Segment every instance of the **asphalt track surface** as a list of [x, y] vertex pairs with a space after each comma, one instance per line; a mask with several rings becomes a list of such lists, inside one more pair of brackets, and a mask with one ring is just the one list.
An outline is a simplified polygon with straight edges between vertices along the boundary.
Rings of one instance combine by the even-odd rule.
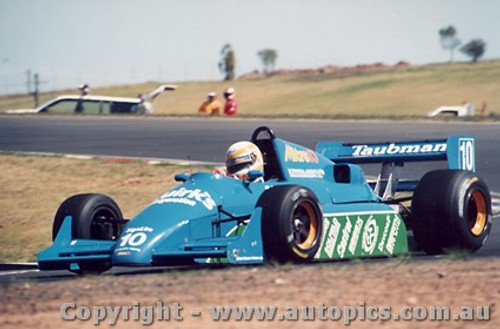
[[[0, 151], [48, 152], [93, 155], [179, 159], [218, 163], [223, 162], [226, 149], [233, 142], [249, 139], [253, 130], [259, 126], [266, 125], [272, 128], [276, 135], [282, 138], [313, 149], [318, 141], [371, 142], [400, 141], [445, 138], [453, 134], [472, 135], [476, 140], [476, 172], [484, 178], [491, 191], [500, 192], [500, 124], [490, 123], [401, 122], [385, 121], [276, 120], [262, 119], [192, 118], [121, 117], [59, 116], [42, 115], [38, 116], [16, 116], [0, 115]], [[22, 267], [0, 273], [0, 282], [8, 282], [28, 279], [33, 280], [48, 281], [73, 278], [73, 274], [59, 271], [42, 273], [35, 270]], [[474, 255], [474, 257], [500, 257], [500, 230], [499, 221], [495, 220], [490, 237], [485, 246]], [[405, 166], [404, 177], [412, 178], [418, 177], [427, 171], [439, 167], [438, 162]], [[147, 269], [114, 269], [109, 275], [140, 274], [151, 271]], [[368, 175], [376, 174], [379, 168], [372, 166], [365, 168]], [[151, 269], [154, 273], [165, 269]]]

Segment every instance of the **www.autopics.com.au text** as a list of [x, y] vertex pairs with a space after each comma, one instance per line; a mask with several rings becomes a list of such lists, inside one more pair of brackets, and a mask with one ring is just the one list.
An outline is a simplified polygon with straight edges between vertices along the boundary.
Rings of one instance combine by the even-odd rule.
[[455, 310], [445, 305], [419, 306], [404, 305], [397, 310], [387, 305], [368, 305], [364, 302], [360, 302], [356, 305], [337, 306], [320, 303], [316, 305], [300, 306], [208, 306], [206, 310], [185, 310], [181, 303], [176, 302], [169, 304], [164, 304], [161, 300], [154, 304], [143, 305], [138, 302], [134, 302], [130, 305], [97, 305], [93, 306], [85, 305], [79, 305], [69, 302], [60, 306], [60, 317], [66, 321], [92, 321], [96, 326], [102, 323], [114, 325], [119, 321], [132, 321], [139, 322], [144, 325], [150, 325], [156, 321], [182, 321], [187, 317], [198, 318], [207, 313], [211, 321], [336, 321], [347, 325], [355, 321], [439, 321], [443, 322], [452, 321], [490, 321], [490, 306], [480, 305], [465, 305]]

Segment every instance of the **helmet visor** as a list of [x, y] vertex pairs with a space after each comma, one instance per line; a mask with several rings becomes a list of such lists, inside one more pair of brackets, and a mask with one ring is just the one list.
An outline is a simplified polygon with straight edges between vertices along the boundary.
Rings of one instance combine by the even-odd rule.
[[249, 162], [243, 162], [245, 163], [241, 163], [230, 166], [227, 167], [227, 169], [230, 174], [234, 174], [239, 172], [239, 171], [244, 169], [250, 166], [252, 164]]

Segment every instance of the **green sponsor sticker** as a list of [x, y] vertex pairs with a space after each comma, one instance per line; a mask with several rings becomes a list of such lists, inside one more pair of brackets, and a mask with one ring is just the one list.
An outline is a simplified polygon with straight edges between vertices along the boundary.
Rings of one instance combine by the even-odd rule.
[[406, 253], [408, 251], [407, 238], [405, 226], [399, 214], [395, 213], [347, 213], [343, 214], [326, 215], [323, 220], [323, 231], [322, 242], [318, 252], [315, 256], [316, 259], [338, 259], [362, 257], [368, 257]]

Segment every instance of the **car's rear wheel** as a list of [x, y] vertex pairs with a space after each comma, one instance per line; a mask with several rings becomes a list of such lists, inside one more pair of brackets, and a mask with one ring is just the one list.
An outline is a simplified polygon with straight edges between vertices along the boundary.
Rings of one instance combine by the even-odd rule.
[[[123, 228], [123, 218], [122, 213], [115, 201], [107, 196], [99, 194], [79, 194], [66, 199], [61, 205], [56, 213], [53, 224], [53, 241], [56, 237], [64, 220], [67, 216], [72, 216], [72, 239], [116, 240], [119, 236]], [[110, 262], [83, 262], [78, 264], [81, 269], [75, 272], [81, 273], [99, 273], [105, 271], [111, 267]]]
[[302, 186], [290, 185], [284, 186], [277, 186], [265, 192], [259, 200], [258, 206], [262, 207], [262, 235], [265, 253], [268, 259], [272, 261], [282, 262], [302, 262], [312, 259], [320, 246], [322, 233], [322, 214], [316, 197], [312, 191]]
[[412, 225], [415, 238], [420, 248], [430, 254], [437, 254], [449, 249], [457, 249], [472, 252], [483, 246], [491, 230], [491, 199], [489, 191], [483, 180], [471, 172], [459, 170], [436, 170], [428, 173], [422, 177], [414, 193], [412, 204], [412, 212], [413, 218]]

